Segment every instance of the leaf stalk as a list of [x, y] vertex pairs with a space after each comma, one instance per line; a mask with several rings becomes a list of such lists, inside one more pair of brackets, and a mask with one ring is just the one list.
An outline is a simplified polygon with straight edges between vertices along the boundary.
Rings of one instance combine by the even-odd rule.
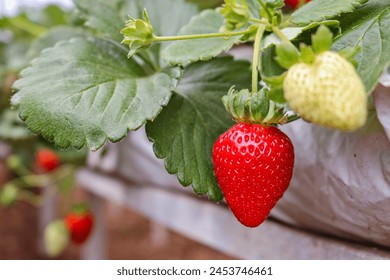
[[260, 61], [260, 53], [261, 41], [263, 37], [266, 27], [265, 25], [259, 25], [256, 35], [254, 45], [253, 59], [252, 68], [252, 94], [254, 94], [258, 92], [258, 68]]

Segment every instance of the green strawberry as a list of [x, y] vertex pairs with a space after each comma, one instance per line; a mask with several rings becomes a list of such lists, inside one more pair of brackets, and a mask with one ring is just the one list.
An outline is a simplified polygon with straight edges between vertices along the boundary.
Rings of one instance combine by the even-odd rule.
[[353, 65], [340, 55], [329, 51], [326, 51], [319, 54], [311, 64], [301, 62], [294, 65], [289, 69], [283, 84], [284, 94], [289, 106], [305, 120], [311, 122], [321, 125], [346, 131], [350, 131], [355, 130], [364, 125], [367, 115], [367, 98], [364, 86]]

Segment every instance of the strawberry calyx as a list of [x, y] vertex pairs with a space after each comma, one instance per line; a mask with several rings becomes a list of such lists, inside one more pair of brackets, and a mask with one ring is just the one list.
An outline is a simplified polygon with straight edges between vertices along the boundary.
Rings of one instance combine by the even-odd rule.
[[218, 10], [225, 19], [224, 24], [221, 30], [222, 32], [227, 31], [232, 31], [237, 30], [246, 26], [250, 17], [249, 7], [245, 1], [237, 0], [225, 0], [225, 4]]
[[250, 92], [248, 89], [238, 90], [232, 87], [227, 94], [222, 99], [224, 105], [226, 109], [232, 116], [235, 121], [239, 123], [258, 124], [267, 127], [272, 125], [283, 124], [287, 122], [288, 116], [285, 111], [285, 107], [269, 99], [267, 95], [268, 91], [265, 87], [254, 93]]
[[90, 212], [90, 210], [89, 206], [85, 203], [77, 203], [72, 206], [72, 208], [71, 212], [75, 214], [82, 215], [86, 214]]

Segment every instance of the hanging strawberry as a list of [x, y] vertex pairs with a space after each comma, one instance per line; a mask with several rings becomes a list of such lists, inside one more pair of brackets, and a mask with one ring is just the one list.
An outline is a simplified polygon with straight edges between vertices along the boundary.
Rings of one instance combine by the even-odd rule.
[[255, 227], [261, 224], [265, 220], [276, 203], [283, 195], [289, 185], [293, 173], [294, 159], [294, 148], [289, 138], [277, 128], [273, 126], [262, 126], [258, 124], [238, 123], [219, 137], [213, 148], [213, 159], [215, 174], [227, 202], [234, 215], [244, 225], [250, 227]]
[[293, 174], [294, 158], [294, 148], [289, 138], [275, 126], [284, 123], [288, 120], [283, 107], [271, 101], [267, 97], [268, 91], [263, 87], [259, 92], [254, 85], [255, 92], [244, 89], [237, 92], [233, 87], [223, 99], [224, 104], [227, 110], [233, 117], [237, 124], [221, 135], [215, 143], [213, 149], [212, 156], [216, 178], [229, 207], [239, 222], [248, 227], [255, 227], [261, 224], [267, 217], [272, 209], [287, 189]]
[[[361, 127], [365, 124], [367, 116], [367, 97], [365, 88], [353, 65], [347, 58], [353, 57], [355, 49], [344, 50], [341, 54], [329, 51], [332, 43], [332, 34], [327, 27], [321, 26], [313, 37], [311, 47], [301, 45], [301, 52], [295, 51], [291, 51], [291, 47], [287, 45], [281, 45], [277, 50], [278, 56], [276, 59], [280, 64], [288, 69], [286, 76], [283, 83], [284, 96], [291, 108], [305, 120], [320, 125], [345, 131], [352, 131]], [[285, 58], [288, 52], [292, 63], [290, 64]], [[297, 57], [290, 57], [293, 53]]]
[[82, 244], [86, 241], [90, 234], [92, 230], [94, 222], [93, 215], [84, 204], [73, 207], [72, 211], [65, 216], [64, 220], [67, 227], [70, 233], [71, 239], [74, 243], [78, 244]]
[[57, 153], [49, 149], [45, 148], [42, 148], [37, 151], [36, 156], [36, 162], [38, 166], [42, 169], [47, 172], [49, 172], [57, 168], [60, 164], [60, 158]]

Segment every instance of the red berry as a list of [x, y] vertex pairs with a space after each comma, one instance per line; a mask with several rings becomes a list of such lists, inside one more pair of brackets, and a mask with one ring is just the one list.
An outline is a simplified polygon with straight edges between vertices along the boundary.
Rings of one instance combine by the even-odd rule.
[[227, 202], [234, 215], [244, 225], [250, 227], [255, 227], [261, 224], [265, 220], [276, 203], [283, 195], [288, 187], [293, 174], [294, 158], [294, 148], [289, 138], [277, 128], [272, 126], [268, 127], [264, 127], [257, 124], [253, 124], [239, 123], [220, 136], [214, 145], [212, 154], [214, 166], [215, 175]]
[[93, 228], [93, 218], [92, 214], [88, 211], [84, 212], [72, 212], [66, 215], [65, 220], [66, 225], [69, 230], [71, 237], [71, 238], [74, 243], [81, 244], [85, 242]]
[[[284, 1], [286, 5], [287, 5], [293, 9], [297, 8], [298, 4], [299, 6], [300, 0], [286, 0]], [[305, 0], [306, 3], [310, 2], [310, 0]]]
[[36, 155], [36, 162], [40, 168], [41, 168], [45, 171], [51, 171], [57, 168], [60, 164], [60, 159], [58, 155], [54, 152], [51, 150], [44, 148], [43, 148], [39, 150], [38, 151]]

